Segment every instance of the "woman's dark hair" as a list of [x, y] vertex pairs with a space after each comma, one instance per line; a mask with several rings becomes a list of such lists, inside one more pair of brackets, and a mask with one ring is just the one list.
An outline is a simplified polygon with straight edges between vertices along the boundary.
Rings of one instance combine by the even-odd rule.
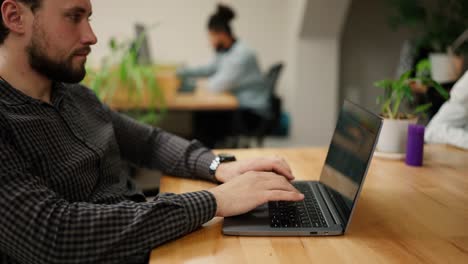
[[[10, 32], [8, 28], [7, 29], [3, 22], [3, 17], [1, 13], [0, 14], [0, 45], [3, 44], [9, 33]], [[32, 11], [33, 12], [37, 10], [40, 7], [42, 0], [16, 0], [29, 6]], [[0, 0], [0, 8], [4, 1], [5, 0]]]
[[224, 32], [231, 36], [233, 35], [232, 30], [230, 25], [230, 21], [235, 18], [235, 13], [231, 8], [227, 6], [222, 4], [218, 4], [217, 10], [216, 13], [211, 16], [208, 23], [208, 29], [211, 31], [220, 32]]

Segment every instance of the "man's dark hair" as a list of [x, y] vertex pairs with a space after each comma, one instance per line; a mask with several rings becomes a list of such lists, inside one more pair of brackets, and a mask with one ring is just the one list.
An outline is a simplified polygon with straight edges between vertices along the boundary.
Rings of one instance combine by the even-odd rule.
[[235, 18], [235, 12], [229, 7], [225, 5], [219, 3], [216, 13], [212, 15], [209, 19], [208, 24], [208, 29], [212, 31], [219, 32], [224, 32], [231, 36], [233, 35], [232, 32], [230, 25], [231, 20]]
[[[0, 45], [3, 44], [8, 35], [10, 31], [9, 30], [4, 24], [3, 20], [3, 16], [0, 12], [0, 19], [1, 17], [0, 26]], [[34, 12], [40, 7], [42, 0], [17, 0], [15, 1], [23, 3], [29, 6], [32, 11], [33, 12]], [[3, 5], [4, 1], [5, 0], [0, 0], [0, 7]]]

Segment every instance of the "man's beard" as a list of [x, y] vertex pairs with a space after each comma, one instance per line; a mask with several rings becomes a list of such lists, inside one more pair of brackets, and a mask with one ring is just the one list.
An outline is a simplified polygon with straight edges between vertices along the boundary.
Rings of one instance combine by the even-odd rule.
[[26, 48], [26, 53], [27, 51], [30, 66], [37, 72], [53, 81], [63, 82], [68, 83], [78, 83], [83, 80], [86, 74], [84, 63], [77, 69], [73, 69], [73, 59], [76, 53], [85, 51], [89, 52], [91, 48], [86, 47], [76, 51], [69, 56], [65, 59], [59, 61], [55, 61], [49, 57], [46, 53], [46, 48], [40, 42], [35, 31], [31, 41], [31, 42]]

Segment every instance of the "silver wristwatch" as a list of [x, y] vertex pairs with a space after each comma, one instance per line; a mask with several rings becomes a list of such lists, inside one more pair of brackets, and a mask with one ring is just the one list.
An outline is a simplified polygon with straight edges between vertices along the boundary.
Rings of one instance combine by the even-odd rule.
[[209, 167], [209, 171], [211, 175], [215, 175], [217, 169], [221, 163], [228, 162], [236, 161], [236, 159], [234, 155], [228, 154], [219, 154], [219, 155], [215, 157], [215, 158], [211, 163]]

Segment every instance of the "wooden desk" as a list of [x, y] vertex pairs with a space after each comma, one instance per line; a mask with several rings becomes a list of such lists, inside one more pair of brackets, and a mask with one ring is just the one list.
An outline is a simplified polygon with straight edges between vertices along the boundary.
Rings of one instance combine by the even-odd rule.
[[[444, 146], [430, 146], [426, 148], [425, 166], [421, 168], [408, 167], [403, 162], [374, 159], [348, 233], [344, 236], [330, 237], [281, 238], [267, 237], [236, 237], [221, 235], [222, 218], [215, 218], [193, 233], [155, 249], [152, 253], [150, 263], [252, 263], [256, 264], [267, 263], [362, 263], [468, 263], [468, 152]], [[241, 158], [270, 154], [279, 154], [285, 157], [290, 163], [297, 179], [318, 179], [326, 153], [326, 149], [285, 149], [281, 150], [243, 150], [229, 151]], [[214, 187], [210, 183], [167, 177], [163, 177], [161, 183], [162, 191], [179, 193], [199, 190]]]
[[[239, 106], [237, 98], [233, 95], [227, 92], [221, 93], [213, 93], [205, 89], [206, 85], [204, 81], [198, 82], [195, 91], [190, 93], [178, 93], [179, 81], [174, 73], [161, 73], [156, 76], [161, 89], [161, 90], [165, 96], [166, 108], [172, 111], [211, 111], [236, 110]], [[112, 103], [109, 104], [112, 109], [122, 111], [140, 109], [147, 109], [150, 105], [149, 95], [148, 91], [143, 91], [142, 100], [130, 100], [127, 92], [123, 88], [115, 94]], [[160, 105], [155, 106], [160, 108]]]
[[168, 101], [168, 109], [172, 110], [199, 111], [206, 111], [208, 110], [213, 111], [230, 110], [234, 110], [238, 109], [239, 105], [237, 98], [231, 94], [227, 93], [222, 93], [218, 94], [212, 93], [208, 91], [202, 87], [198, 87], [193, 93], [177, 93], [172, 101]]

